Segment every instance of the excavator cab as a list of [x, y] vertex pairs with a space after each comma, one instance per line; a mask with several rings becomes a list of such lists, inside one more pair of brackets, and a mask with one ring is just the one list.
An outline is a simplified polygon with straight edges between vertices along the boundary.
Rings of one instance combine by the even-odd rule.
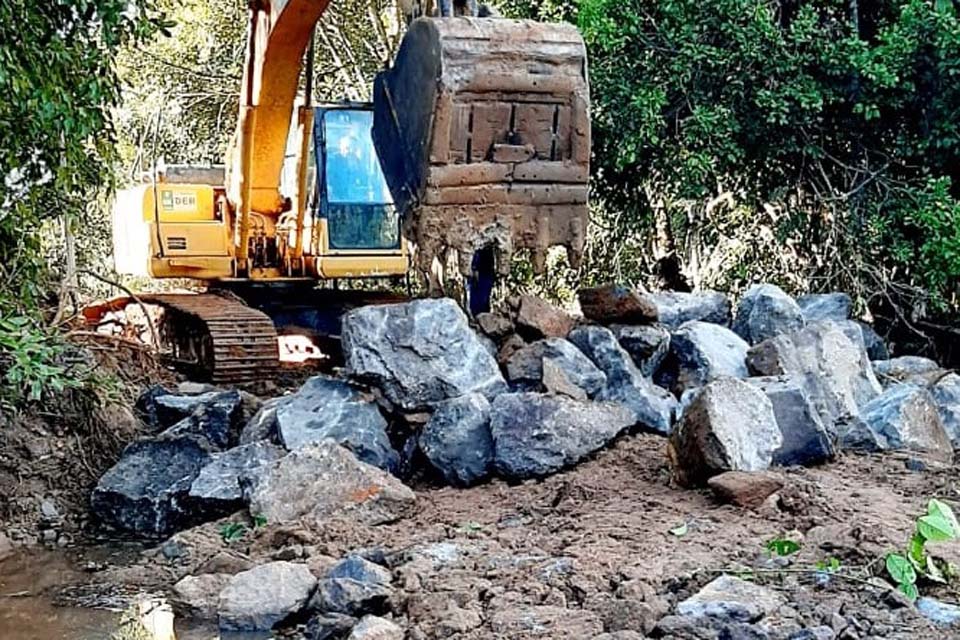
[[313, 218], [324, 221], [330, 250], [352, 250], [385, 251], [401, 249], [400, 219], [378, 159], [371, 136], [373, 117], [372, 104], [350, 104], [319, 107], [315, 109], [314, 124], [314, 149], [318, 178], [315, 185], [312, 207]]

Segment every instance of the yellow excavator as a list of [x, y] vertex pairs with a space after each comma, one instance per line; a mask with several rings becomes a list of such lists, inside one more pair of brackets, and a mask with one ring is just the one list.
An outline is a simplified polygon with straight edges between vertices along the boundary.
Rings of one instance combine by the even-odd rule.
[[[113, 219], [116, 271], [157, 278], [187, 278], [207, 283], [206, 293], [146, 294], [113, 300], [87, 308], [87, 322], [103, 326], [106, 316], [134, 305], [156, 310], [159, 346], [170, 359], [217, 383], [262, 379], [278, 361], [277, 327], [308, 326], [318, 333], [337, 334], [340, 313], [352, 306], [391, 299], [319, 285], [343, 279], [405, 277], [412, 268], [425, 276], [432, 294], [440, 287], [438, 266], [453, 264], [466, 277], [485, 270], [485, 283], [508, 267], [511, 253], [528, 249], [535, 269], [543, 270], [547, 248], [564, 245], [573, 264], [580, 260], [586, 233], [590, 137], [589, 102], [585, 48], [579, 33], [570, 25], [478, 17], [473, 3], [467, 16], [454, 16], [447, 1], [441, 16], [412, 19], [391, 65], [375, 79], [372, 104], [312, 104], [313, 31], [329, 0], [252, 0], [238, 122], [225, 170], [172, 167], [137, 186], [118, 193]], [[298, 88], [306, 57], [306, 91], [298, 101]]]

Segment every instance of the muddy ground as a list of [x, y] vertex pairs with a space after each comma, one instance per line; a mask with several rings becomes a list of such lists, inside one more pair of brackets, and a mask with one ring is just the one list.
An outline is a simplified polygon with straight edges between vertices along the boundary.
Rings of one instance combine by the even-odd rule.
[[[753, 510], [722, 504], [707, 490], [680, 489], [670, 479], [663, 437], [635, 433], [622, 438], [584, 463], [549, 478], [513, 485], [498, 480], [465, 490], [423, 483], [415, 484], [419, 503], [413, 518], [375, 527], [342, 520], [256, 527], [242, 514], [192, 529], [134, 551], [123, 561], [86, 563], [81, 579], [51, 589], [63, 603], [114, 604], [140, 592], [166, 593], [183, 576], [202, 573], [233, 573], [268, 559], [303, 560], [319, 573], [344, 554], [358, 551], [393, 568], [396, 592], [391, 602], [392, 615], [408, 628], [408, 638], [584, 638], [624, 630], [655, 634], [654, 625], [678, 603], [721, 572], [741, 573], [783, 593], [789, 603], [767, 621], [782, 638], [803, 626], [830, 625], [840, 638], [947, 638], [960, 636], [933, 627], [898, 595], [867, 583], [883, 573], [883, 554], [906, 546], [916, 519], [932, 496], [958, 505], [960, 476], [954, 468], [899, 455], [846, 456], [824, 467], [780, 470], [786, 486], [774, 499]], [[54, 428], [40, 416], [17, 420], [0, 444], [0, 528], [18, 543], [72, 546], [109, 541], [86, 517], [86, 498], [95, 479], [135, 427], [115, 418], [109, 440], [115, 448], [91, 458], [91, 442], [67, 428]], [[764, 544], [777, 537], [800, 542], [800, 551], [786, 558], [771, 557]], [[955, 603], [960, 597], [956, 587], [924, 584], [920, 592]], [[223, 524], [241, 521], [247, 527], [239, 540], [224, 541]], [[835, 576], [814, 572], [816, 563], [834, 558], [840, 562]], [[43, 512], [42, 500], [53, 499], [61, 520], [54, 527]], [[163, 371], [147, 371], [141, 378], [153, 382]], [[955, 549], [943, 548], [942, 554], [960, 559]]]

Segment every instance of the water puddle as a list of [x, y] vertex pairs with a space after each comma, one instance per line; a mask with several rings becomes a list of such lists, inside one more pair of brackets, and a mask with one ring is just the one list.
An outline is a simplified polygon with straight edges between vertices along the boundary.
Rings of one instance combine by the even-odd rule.
[[[121, 548], [96, 547], [77, 550], [18, 550], [13, 556], [0, 561], [0, 640], [259, 640], [270, 635], [226, 634], [221, 637], [215, 628], [199, 626], [176, 620], [170, 606], [155, 595], [123, 593], [123, 589], [100, 585], [92, 589], [68, 586], [90, 583], [90, 576], [82, 569], [86, 565], [120, 560], [129, 551]], [[64, 605], [63, 600], [85, 606]]]

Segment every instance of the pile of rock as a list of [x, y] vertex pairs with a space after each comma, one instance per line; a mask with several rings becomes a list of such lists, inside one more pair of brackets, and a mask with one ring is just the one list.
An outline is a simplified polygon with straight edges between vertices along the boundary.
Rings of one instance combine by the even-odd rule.
[[646, 294], [613, 285], [579, 292], [584, 318], [576, 318], [532, 295], [510, 299], [505, 313], [478, 315], [475, 329], [453, 300], [439, 299], [358, 308], [344, 316], [342, 333], [345, 363], [341, 378], [316, 376], [294, 393], [262, 403], [245, 393], [187, 383], [179, 389], [154, 388], [145, 393], [136, 407], [156, 435], [132, 444], [94, 490], [92, 506], [105, 522], [135, 533], [161, 535], [244, 508], [275, 523], [347, 511], [367, 522], [395, 520], [411, 507], [415, 495], [396, 478], [420, 460], [450, 484], [469, 485], [494, 474], [513, 481], [547, 475], [580, 461], [626, 431], [640, 429], [664, 435], [677, 479], [696, 486], [725, 471], [759, 471], [774, 465], [808, 465], [830, 460], [841, 449], [867, 451], [903, 449], [947, 461], [960, 441], [960, 377], [923, 358], [871, 359], [871, 355], [885, 355], [871, 327], [850, 320], [851, 299], [843, 294], [810, 295], [795, 300], [772, 284], [749, 288], [733, 312], [728, 297], [715, 292]]

